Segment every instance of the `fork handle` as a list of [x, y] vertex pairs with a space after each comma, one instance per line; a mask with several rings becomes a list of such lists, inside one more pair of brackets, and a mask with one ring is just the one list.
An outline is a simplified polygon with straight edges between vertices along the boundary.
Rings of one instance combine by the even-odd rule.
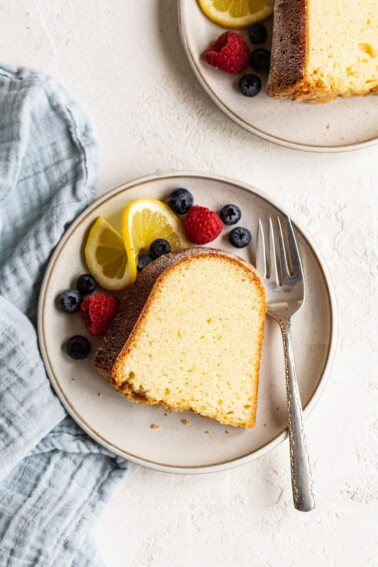
[[280, 321], [280, 325], [283, 339], [285, 362], [286, 386], [287, 392], [288, 424], [290, 453], [291, 475], [294, 505], [297, 510], [302, 511], [309, 511], [315, 508], [315, 503], [312, 477], [307, 449], [303, 423], [302, 409], [298, 386], [292, 342], [291, 331], [291, 321], [289, 318], [286, 322]]

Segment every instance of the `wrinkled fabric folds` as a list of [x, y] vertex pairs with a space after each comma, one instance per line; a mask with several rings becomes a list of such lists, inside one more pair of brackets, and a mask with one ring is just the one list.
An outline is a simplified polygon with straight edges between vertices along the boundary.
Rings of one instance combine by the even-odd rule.
[[89, 528], [109, 498], [115, 486], [126, 475], [127, 463], [96, 444], [69, 418], [52, 390], [39, 353], [36, 329], [36, 315], [40, 285], [49, 257], [65, 231], [79, 213], [94, 199], [97, 174], [97, 160], [96, 145], [91, 127], [83, 111], [52, 78], [33, 71], [0, 66], [0, 567], [53, 566], [94, 566], [103, 565], [89, 534]]

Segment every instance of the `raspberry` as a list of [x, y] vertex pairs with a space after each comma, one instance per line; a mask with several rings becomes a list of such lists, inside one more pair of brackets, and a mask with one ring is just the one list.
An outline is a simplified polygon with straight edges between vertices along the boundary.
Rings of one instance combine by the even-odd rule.
[[247, 44], [241, 35], [235, 32], [224, 32], [218, 39], [205, 53], [205, 57], [208, 63], [217, 69], [223, 70], [228, 73], [238, 73], [242, 71], [247, 67], [249, 60], [249, 49]]
[[193, 206], [188, 213], [186, 217], [185, 228], [187, 236], [192, 243], [199, 244], [205, 244], [210, 242], [219, 236], [223, 228], [223, 223], [216, 213], [207, 208], [199, 206]]
[[110, 324], [116, 315], [119, 307], [119, 301], [116, 297], [103, 293], [89, 295], [81, 304], [81, 315], [87, 329], [92, 336], [96, 336], [104, 334], [107, 330]]

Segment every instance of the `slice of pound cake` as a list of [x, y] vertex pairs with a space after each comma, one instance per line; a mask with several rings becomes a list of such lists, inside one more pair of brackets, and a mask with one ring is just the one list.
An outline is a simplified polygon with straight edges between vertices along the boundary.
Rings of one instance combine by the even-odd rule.
[[338, 96], [365, 95], [378, 92], [378, 0], [276, 0], [275, 5], [271, 68], [267, 90], [269, 95], [276, 98], [287, 98], [320, 102], [327, 102]]
[[222, 251], [208, 248], [193, 248], [162, 256], [150, 264], [139, 274], [135, 283], [127, 292], [118, 315], [105, 336], [103, 345], [96, 354], [94, 366], [112, 385], [116, 390], [131, 400], [146, 404], [157, 404], [175, 411], [192, 411], [225, 424], [243, 427], [254, 427], [256, 416], [259, 370], [266, 311], [266, 294], [264, 284], [255, 269], [242, 259]]

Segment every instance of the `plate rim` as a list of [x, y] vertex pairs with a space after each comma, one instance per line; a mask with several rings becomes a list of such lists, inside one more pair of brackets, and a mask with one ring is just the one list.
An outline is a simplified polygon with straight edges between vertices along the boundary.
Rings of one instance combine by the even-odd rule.
[[[142, 466], [162, 472], [181, 474], [200, 474], [224, 471], [252, 461], [258, 458], [282, 443], [288, 436], [287, 428], [266, 444], [247, 454], [240, 457], [211, 465], [179, 466], [172, 466], [141, 458], [121, 450], [107, 441], [99, 433], [89, 426], [72, 405], [61, 388], [52, 368], [44, 339], [43, 314], [44, 298], [47, 290], [51, 272], [62, 249], [71, 235], [87, 216], [103, 202], [117, 194], [148, 183], [176, 178], [195, 178], [224, 183], [236, 186], [240, 189], [253, 193], [289, 216], [283, 208], [257, 188], [242, 181], [211, 173], [195, 171], [172, 171], [139, 177], [119, 185], [98, 198], [85, 208], [66, 231], [53, 252], [46, 268], [40, 289], [38, 305], [37, 322], [38, 342], [47, 375], [56, 394], [67, 412], [74, 420], [91, 438], [114, 454]], [[295, 221], [291, 221], [308, 242], [315, 255], [323, 274], [329, 298], [330, 307], [331, 329], [330, 340], [327, 359], [319, 382], [311, 398], [303, 410], [304, 420], [309, 415], [319, 400], [324, 390], [333, 366], [337, 346], [338, 328], [338, 318], [337, 303], [333, 283], [328, 269], [321, 254], [316, 245], [303, 227]]]
[[378, 144], [378, 135], [362, 142], [326, 146], [294, 142], [281, 137], [270, 134], [269, 133], [251, 125], [240, 117], [230, 109], [210, 86], [201, 72], [201, 71], [190, 48], [184, 22], [183, 9], [183, 5], [186, 0], [178, 0], [178, 24], [181, 41], [190, 65], [200, 84], [204, 90], [223, 113], [227, 115], [230, 119], [247, 131], [265, 140], [279, 145], [285, 147], [299, 151], [322, 153], [338, 153], [361, 150]]

